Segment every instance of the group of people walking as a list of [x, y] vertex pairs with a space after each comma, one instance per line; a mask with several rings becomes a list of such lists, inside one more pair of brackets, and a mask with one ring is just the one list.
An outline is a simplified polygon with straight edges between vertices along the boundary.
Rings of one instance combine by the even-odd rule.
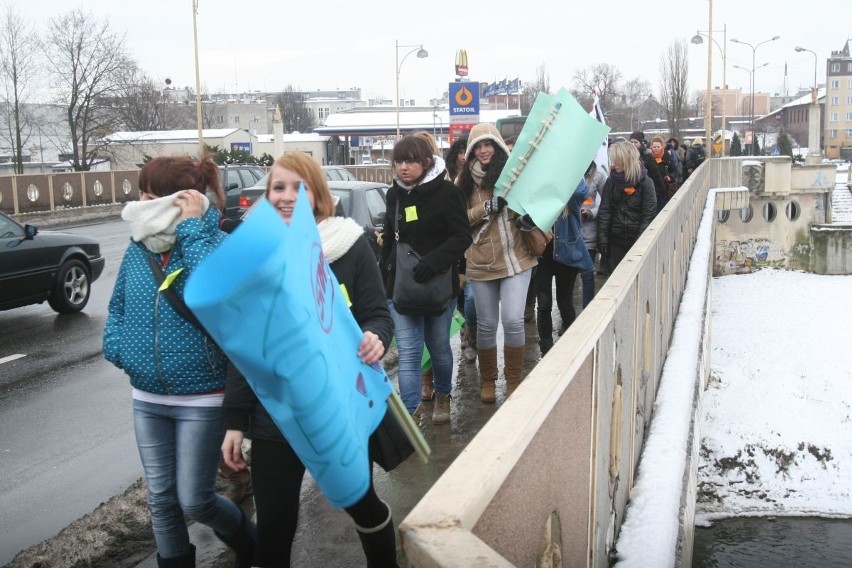
[[[444, 159], [427, 133], [401, 138], [393, 148], [393, 183], [387, 193], [387, 206], [378, 264], [360, 225], [334, 214], [336, 203], [318, 163], [299, 152], [283, 154], [271, 168], [265, 196], [285, 224], [291, 222], [301, 183], [317, 224], [323, 251], [337, 280], [345, 288], [353, 316], [364, 333], [357, 354], [366, 365], [379, 362], [395, 337], [399, 355], [398, 383], [402, 401], [411, 415], [426, 416], [426, 400], [432, 400], [431, 421], [438, 425], [450, 422], [454, 358], [450, 342], [453, 313], [459, 307], [464, 313], [463, 347], [466, 360], [478, 361], [481, 402], [497, 401], [498, 361], [498, 321], [503, 326], [503, 375], [508, 398], [522, 381], [526, 339], [524, 316], [528, 288], [533, 284], [538, 305], [539, 346], [543, 355], [553, 346], [552, 281], [556, 279], [556, 300], [565, 330], [574, 321], [573, 288], [580, 275], [584, 308], [594, 296], [597, 253], [611, 272], [658, 212], [659, 200], [669, 198], [654, 183], [655, 176], [680, 182], [665, 142], [654, 138], [647, 153], [627, 140], [613, 143], [609, 150], [611, 172], [607, 175], [592, 164], [577, 185], [554, 226], [545, 229], [554, 236], [542, 255], [531, 253], [525, 237], [532, 220], [510, 209], [496, 185], [511, 151], [493, 124], [475, 124], [466, 140], [455, 142]], [[208, 156], [197, 162], [187, 157], [160, 157], [143, 166], [139, 178], [140, 200], [127, 204], [121, 216], [130, 224], [132, 237], [118, 273], [104, 333], [104, 356], [129, 376], [137, 445], [148, 485], [148, 499], [160, 567], [194, 567], [196, 551], [189, 539], [184, 515], [208, 526], [236, 553], [236, 566], [288, 566], [298, 520], [304, 465], [247, 382], [183, 304], [182, 293], [189, 275], [229, 236], [218, 227], [224, 197], [217, 167]], [[345, 512], [353, 518], [369, 567], [396, 566], [396, 542], [391, 510], [371, 485], [365, 495]], [[256, 524], [234, 503], [215, 492], [215, 477], [220, 460], [237, 473], [248, 468], [241, 449], [244, 438], [252, 439], [251, 477], [255, 491]], [[444, 294], [429, 304], [413, 306], [400, 300], [401, 290], [419, 285]], [[413, 268], [400, 269], [398, 254], [403, 248], [417, 260]], [[431, 362], [427, 382], [421, 373], [425, 349]], [[387, 415], [373, 436], [379, 435], [391, 417]]]

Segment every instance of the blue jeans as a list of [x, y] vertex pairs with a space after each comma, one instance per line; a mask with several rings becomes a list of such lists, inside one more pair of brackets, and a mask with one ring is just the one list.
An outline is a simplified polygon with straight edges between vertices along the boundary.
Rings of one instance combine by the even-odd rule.
[[504, 333], [504, 345], [512, 347], [524, 346], [526, 342], [524, 326], [524, 312], [527, 294], [532, 272], [532, 268], [513, 276], [494, 280], [468, 282], [473, 283], [477, 315], [477, 349], [488, 349], [496, 346], [497, 325], [501, 315]]
[[[584, 309], [592, 300], [595, 294], [595, 269], [581, 272], [582, 292], [582, 305]], [[587, 249], [594, 263], [596, 257], [597, 251], [596, 249]]]
[[472, 282], [468, 282], [464, 290], [464, 312], [465, 322], [468, 328], [475, 331], [477, 326], [477, 321], [476, 306], [474, 298]]
[[399, 314], [395, 309], [392, 300], [388, 300], [388, 305], [395, 327], [395, 335], [399, 354], [398, 371], [398, 379], [401, 397], [409, 412], [413, 413], [420, 401], [421, 373], [421, 362], [424, 344], [428, 348], [432, 363], [435, 391], [442, 394], [450, 394], [452, 387], [453, 359], [450, 344], [450, 328], [455, 304], [451, 303], [442, 315], [436, 316], [412, 316]]
[[190, 542], [184, 514], [223, 535], [235, 535], [240, 528], [242, 516], [238, 506], [215, 492], [215, 482], [224, 432], [224, 415], [221, 407], [195, 407], [169, 406], [133, 400], [134, 424], [137, 444], [148, 488], [148, 501], [158, 553], [163, 558], [173, 558], [190, 554]]

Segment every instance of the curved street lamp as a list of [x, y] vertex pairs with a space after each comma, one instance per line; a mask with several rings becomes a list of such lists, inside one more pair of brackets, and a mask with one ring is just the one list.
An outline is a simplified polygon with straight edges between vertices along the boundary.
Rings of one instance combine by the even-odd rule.
[[[696, 35], [691, 38], [691, 43], [697, 45], [703, 44], [703, 37], [707, 37], [719, 49], [722, 56], [723, 66], [722, 89], [723, 87], [722, 106], [722, 114], [721, 129], [723, 136], [722, 150], [721, 155], [724, 156], [726, 149], [725, 145], [726, 131], [726, 104], [727, 92], [726, 71], [727, 67], [726, 46], [727, 42], [726, 35], [726, 23], [723, 26], [723, 42], [724, 48], [712, 37], [712, 33], [720, 30], [709, 30], [706, 32], [697, 30]], [[711, 107], [710, 121], [712, 125], [712, 102]], [[708, 81], [708, 89], [712, 86]], [[706, 96], [710, 97], [710, 90]], [[707, 129], [708, 135], [711, 129]]]
[[821, 152], [820, 143], [820, 108], [818, 102], [818, 86], [817, 79], [818, 57], [814, 51], [798, 46], [793, 49], [797, 52], [808, 52], [814, 55], [815, 62], [814, 71], [814, 83], [812, 93], [812, 101], [811, 108], [809, 112], [809, 140], [808, 163], [818, 163], [818, 158]]
[[814, 51], [798, 46], [793, 49], [797, 52], [808, 52], [814, 55], [815, 63], [814, 71], [813, 96], [813, 103], [816, 104], [818, 99], [817, 68], [818, 70], [818, 56]]
[[[730, 40], [731, 42], [748, 46], [752, 51], [752, 65], [750, 77], [751, 81], [750, 122], [750, 127], [753, 139], [755, 138], [754, 127], [754, 103], [755, 81], [754, 72], [756, 68], [755, 65], [756, 49], [762, 45], [776, 40], [781, 37], [777, 34], [776, 36], [753, 45], [753, 44], [733, 38]], [[753, 151], [753, 145], [750, 145], [750, 151]]]
[[[416, 53], [416, 58], [425, 58], [429, 56], [428, 52], [424, 49], [422, 44], [416, 45], [400, 45], [399, 40], [395, 40], [396, 56], [395, 74], [396, 82], [396, 138], [400, 139], [400, 108], [399, 87], [401, 67], [407, 57], [413, 53]], [[413, 47], [413, 49], [404, 55], [401, 62], [399, 58], [399, 48], [404, 48]]]

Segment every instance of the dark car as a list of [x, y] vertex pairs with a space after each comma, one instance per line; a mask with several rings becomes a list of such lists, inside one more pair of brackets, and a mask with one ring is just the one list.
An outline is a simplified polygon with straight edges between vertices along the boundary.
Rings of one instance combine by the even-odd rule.
[[6, 215], [0, 212], [0, 311], [47, 301], [52, 309], [60, 313], [73, 313], [82, 310], [89, 300], [92, 282], [96, 280], [103, 271], [105, 260], [101, 255], [99, 243], [93, 238], [74, 234], [49, 231], [40, 231], [33, 225], [21, 225]]
[[[380, 249], [376, 237], [376, 232], [381, 233], [383, 226], [386, 208], [386, 195], [389, 185], [378, 182], [354, 181], [328, 181], [330, 192], [339, 198], [338, 209], [338, 214], [352, 218], [363, 227], [372, 247], [378, 259]], [[265, 195], [266, 184], [264, 179], [263, 183], [251, 188], [247, 188], [243, 191], [240, 201], [241, 217], [261, 196]]]
[[233, 165], [229, 164], [219, 166], [221, 176], [220, 181], [226, 196], [225, 206], [223, 212], [223, 217], [229, 219], [238, 218], [240, 193], [244, 188], [254, 186], [262, 178], [266, 175], [266, 170], [262, 167], [254, 165]]

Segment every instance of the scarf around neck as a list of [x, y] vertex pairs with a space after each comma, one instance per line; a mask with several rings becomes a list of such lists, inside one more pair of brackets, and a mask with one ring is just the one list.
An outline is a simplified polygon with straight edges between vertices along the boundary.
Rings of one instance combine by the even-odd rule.
[[612, 171], [610, 176], [613, 181], [613, 193], [618, 194], [623, 193], [629, 196], [633, 195], [636, 191], [635, 182], [628, 181], [623, 172]]
[[344, 255], [364, 232], [363, 228], [351, 218], [339, 217], [328, 217], [317, 224], [324, 255], [329, 264], [333, 263]]
[[[178, 193], [150, 200], [131, 202], [127, 203], [122, 211], [121, 217], [130, 224], [132, 240], [138, 242], [142, 242], [152, 253], [162, 253], [172, 249], [176, 241], [175, 231], [180, 219], [181, 210], [175, 203]], [[209, 207], [209, 199], [203, 195], [203, 210], [206, 214]]]
[[445, 161], [439, 156], [433, 154], [433, 165], [424, 175], [419, 181], [412, 185], [407, 185], [401, 180], [395, 171], [393, 177], [398, 186], [406, 190], [410, 190], [417, 186], [422, 185], [436, 178], [446, 170]]
[[486, 172], [482, 165], [478, 160], [474, 160], [471, 164], [470, 168], [471, 176], [476, 186], [481, 187], [485, 176]]

